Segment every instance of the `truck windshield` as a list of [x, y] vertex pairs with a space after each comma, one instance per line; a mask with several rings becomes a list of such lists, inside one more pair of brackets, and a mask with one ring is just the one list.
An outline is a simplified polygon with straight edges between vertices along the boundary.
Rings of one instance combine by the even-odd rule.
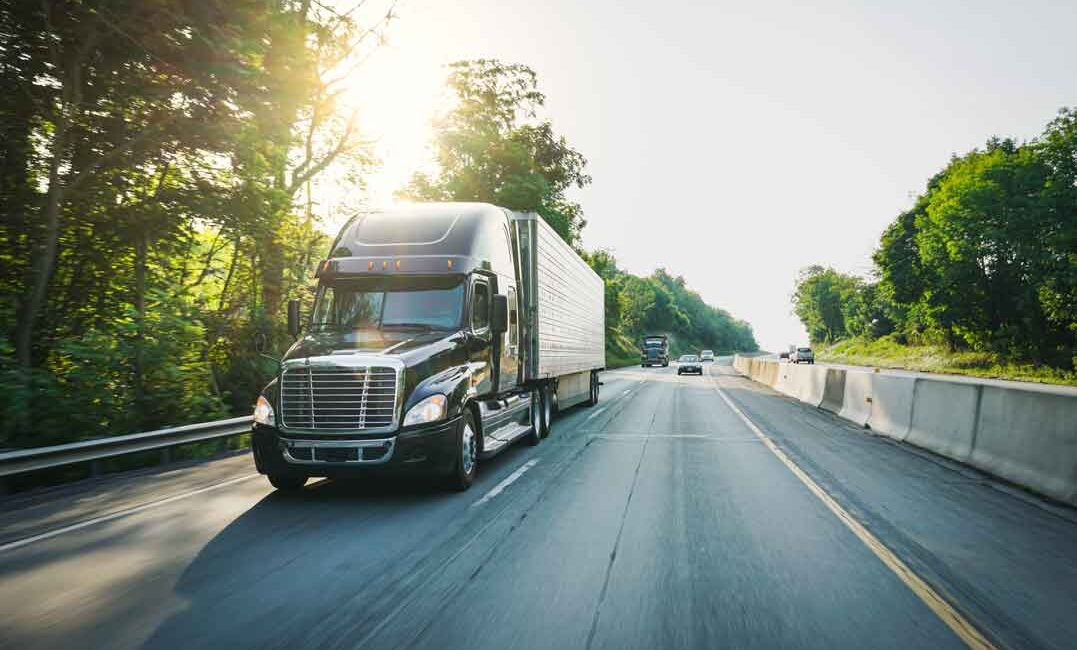
[[451, 330], [460, 328], [463, 311], [465, 286], [462, 276], [429, 277], [413, 277], [385, 277], [339, 278], [323, 283], [319, 288], [312, 319], [312, 329], [319, 331], [331, 330], [386, 329]]

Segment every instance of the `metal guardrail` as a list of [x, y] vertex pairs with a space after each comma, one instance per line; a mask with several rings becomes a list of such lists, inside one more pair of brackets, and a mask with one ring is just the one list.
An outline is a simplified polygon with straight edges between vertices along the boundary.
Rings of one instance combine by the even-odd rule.
[[245, 416], [223, 420], [169, 428], [148, 432], [102, 438], [59, 445], [0, 453], [0, 478], [78, 463], [97, 461], [134, 453], [157, 450], [167, 454], [171, 448], [185, 444], [220, 439], [251, 432], [252, 416]]

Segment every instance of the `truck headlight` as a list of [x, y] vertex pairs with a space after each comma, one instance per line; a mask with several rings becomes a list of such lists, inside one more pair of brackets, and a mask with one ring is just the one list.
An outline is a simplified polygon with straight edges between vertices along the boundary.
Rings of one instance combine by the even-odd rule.
[[260, 395], [257, 400], [253, 414], [253, 418], [256, 423], [268, 426], [275, 426], [275, 416], [274, 411], [270, 403], [264, 396]]
[[434, 394], [422, 400], [409, 409], [403, 421], [403, 426], [408, 426], [432, 422], [440, 420], [445, 417], [446, 411], [447, 399], [445, 395], [439, 394]]

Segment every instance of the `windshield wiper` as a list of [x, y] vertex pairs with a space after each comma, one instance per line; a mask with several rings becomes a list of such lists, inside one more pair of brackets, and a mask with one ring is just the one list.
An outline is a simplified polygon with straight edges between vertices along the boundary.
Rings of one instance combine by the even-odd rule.
[[407, 322], [393, 322], [389, 323], [383, 323], [381, 326], [382, 329], [393, 329], [397, 328], [408, 329], [413, 329], [420, 330], [425, 332], [437, 329], [445, 329], [440, 327], [436, 327], [427, 323]]

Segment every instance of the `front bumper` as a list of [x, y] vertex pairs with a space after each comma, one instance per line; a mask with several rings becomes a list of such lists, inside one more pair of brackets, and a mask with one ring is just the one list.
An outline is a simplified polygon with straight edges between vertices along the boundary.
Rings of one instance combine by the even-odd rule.
[[447, 421], [401, 430], [390, 436], [371, 439], [340, 439], [323, 436], [318, 439], [290, 437], [273, 427], [254, 424], [251, 441], [257, 471], [264, 474], [296, 474], [310, 476], [345, 476], [383, 472], [388, 473], [446, 473], [456, 465], [456, 434], [459, 417]]

